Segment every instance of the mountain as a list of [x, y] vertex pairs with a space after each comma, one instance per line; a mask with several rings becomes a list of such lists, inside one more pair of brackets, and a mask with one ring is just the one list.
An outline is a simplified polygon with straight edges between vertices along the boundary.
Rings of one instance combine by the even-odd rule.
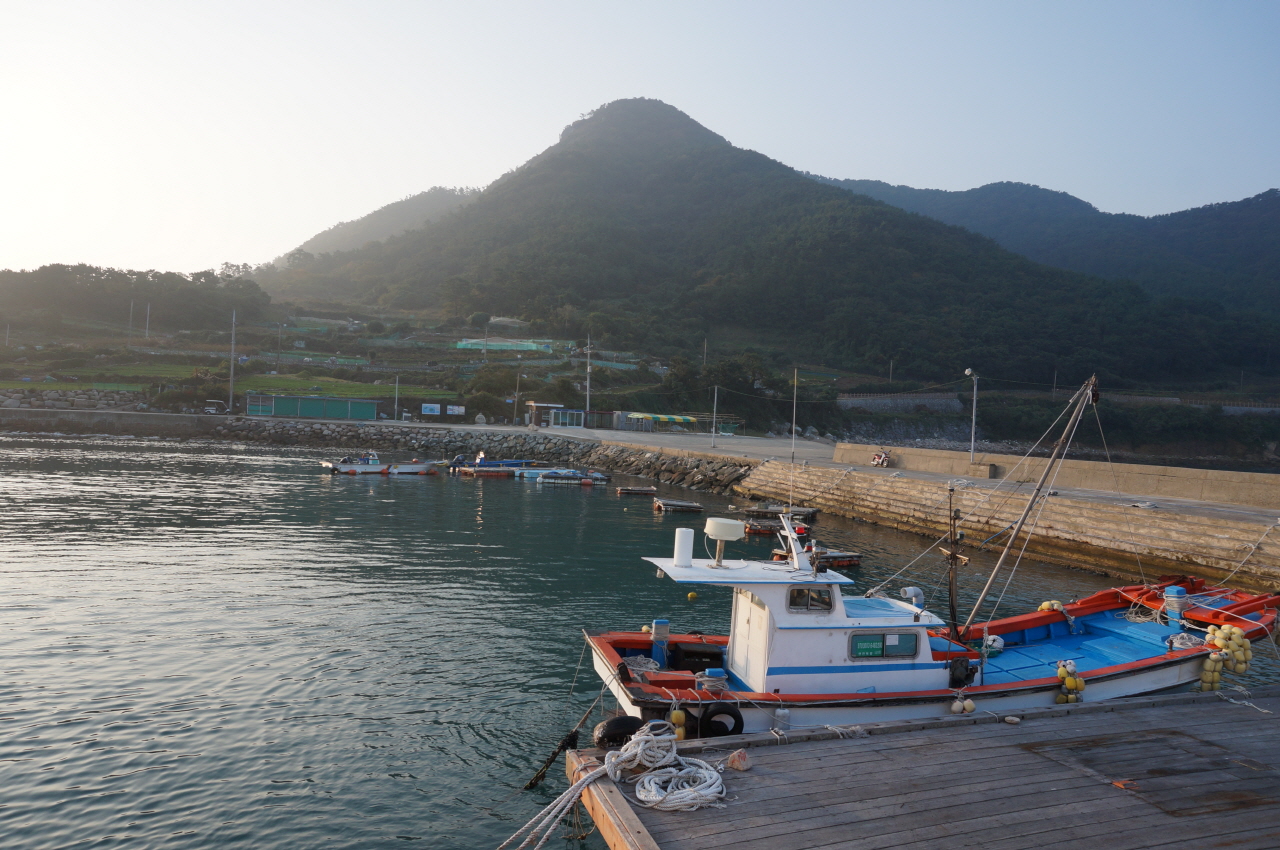
[[1043, 263], [1103, 277], [1136, 281], [1153, 294], [1212, 300], [1231, 307], [1280, 314], [1280, 190], [1273, 189], [1250, 198], [1151, 217], [1101, 212], [1090, 204], [1069, 194], [1020, 183], [1000, 182], [964, 191], [918, 189], [871, 180], [839, 180], [816, 178], [857, 193], [988, 236], [1006, 248]]
[[602, 346], [661, 354], [699, 351], [707, 335], [723, 351], [753, 348], [785, 360], [880, 372], [892, 357], [904, 376], [953, 379], [966, 368], [1020, 380], [1082, 379], [1095, 369], [1113, 377], [1152, 379], [1272, 369], [1269, 353], [1280, 339], [1275, 322], [1204, 306], [1155, 299], [1134, 284], [1108, 281], [1035, 263], [973, 233], [813, 179], [761, 154], [738, 147], [659, 100], [635, 99], [610, 103], [564, 129], [559, 142], [498, 180], [453, 214], [430, 226], [345, 252], [302, 259], [258, 279], [268, 291], [293, 297], [341, 297], [457, 317], [476, 312], [517, 316], [534, 322], [533, 334], [579, 339], [590, 332]]
[[347, 251], [359, 248], [371, 241], [378, 241], [412, 230], [419, 229], [457, 209], [472, 200], [476, 194], [474, 190], [440, 187], [435, 187], [387, 205], [356, 220], [339, 223], [305, 241], [297, 249], [313, 254]]

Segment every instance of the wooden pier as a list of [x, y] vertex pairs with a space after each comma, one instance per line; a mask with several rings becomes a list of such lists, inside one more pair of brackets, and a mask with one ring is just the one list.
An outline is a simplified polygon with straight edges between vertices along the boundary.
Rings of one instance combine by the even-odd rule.
[[[748, 747], [753, 766], [748, 772], [725, 771], [727, 806], [690, 812], [657, 812], [631, 802], [630, 788], [602, 779], [588, 788], [582, 800], [612, 850], [918, 850], [973, 848], [1000, 850], [1207, 848], [1271, 850], [1280, 846], [1280, 685], [1243, 692], [1229, 691], [1123, 699], [1000, 714], [983, 713], [789, 733], [785, 739], [768, 733], [683, 742], [679, 752], [714, 760], [739, 747]], [[568, 771], [572, 778], [599, 764], [600, 750], [569, 752]], [[1017, 726], [1004, 721], [1008, 715], [1021, 719]]]

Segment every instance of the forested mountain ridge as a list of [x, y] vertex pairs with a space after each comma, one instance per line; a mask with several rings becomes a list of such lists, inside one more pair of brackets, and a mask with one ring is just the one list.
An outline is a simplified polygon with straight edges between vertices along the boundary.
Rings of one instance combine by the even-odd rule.
[[443, 187], [438, 186], [387, 205], [357, 219], [339, 223], [308, 239], [295, 249], [315, 255], [357, 249], [371, 241], [379, 241], [410, 230], [419, 229], [460, 207], [475, 197], [477, 190]]
[[1111, 377], [1152, 378], [1271, 367], [1270, 353], [1280, 339], [1274, 322], [1183, 303], [1157, 301], [1137, 287], [1043, 266], [999, 247], [990, 239], [815, 180], [759, 153], [734, 147], [678, 110], [659, 101], [639, 99], [609, 103], [566, 129], [556, 144], [489, 186], [468, 204], [436, 224], [348, 252], [307, 259], [259, 278], [268, 291], [345, 297], [463, 317], [472, 311], [521, 316], [535, 322], [535, 332], [565, 337], [592, 335], [604, 346], [665, 354], [699, 349], [705, 335], [786, 353], [791, 358], [877, 372], [893, 357], [904, 375], [952, 378], [966, 367], [995, 370], [1004, 377], [1049, 381], [1056, 369], [1069, 381], [1098, 369]]
[[1069, 194], [1022, 183], [1001, 182], [963, 191], [919, 189], [872, 180], [843, 180], [814, 178], [990, 237], [1004, 247], [1042, 263], [1109, 278], [1133, 280], [1153, 294], [1212, 300], [1233, 308], [1263, 310], [1280, 315], [1280, 190], [1273, 189], [1244, 200], [1210, 205], [1152, 217], [1101, 212], [1092, 205]]

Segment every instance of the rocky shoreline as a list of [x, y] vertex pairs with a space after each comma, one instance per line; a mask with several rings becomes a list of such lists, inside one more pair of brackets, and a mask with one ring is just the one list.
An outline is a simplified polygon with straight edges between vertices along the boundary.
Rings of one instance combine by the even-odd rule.
[[471, 457], [482, 451], [491, 459], [529, 459], [557, 465], [621, 473], [706, 492], [725, 493], [751, 472], [758, 462], [667, 450], [645, 450], [629, 446], [609, 445], [543, 432], [472, 431], [464, 429], [427, 429], [378, 424], [360, 425], [319, 421], [311, 422], [233, 418], [214, 428], [214, 436], [221, 439], [341, 449], [410, 452], [429, 459], [450, 458], [460, 454]]

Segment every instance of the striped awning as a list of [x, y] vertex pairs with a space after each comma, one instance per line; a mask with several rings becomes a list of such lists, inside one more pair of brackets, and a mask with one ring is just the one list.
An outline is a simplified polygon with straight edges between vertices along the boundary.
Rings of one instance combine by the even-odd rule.
[[695, 417], [678, 415], [668, 415], [637, 413], [630, 413], [628, 418], [633, 419], [647, 419], [655, 422], [672, 423], [694, 423], [697, 421]]

